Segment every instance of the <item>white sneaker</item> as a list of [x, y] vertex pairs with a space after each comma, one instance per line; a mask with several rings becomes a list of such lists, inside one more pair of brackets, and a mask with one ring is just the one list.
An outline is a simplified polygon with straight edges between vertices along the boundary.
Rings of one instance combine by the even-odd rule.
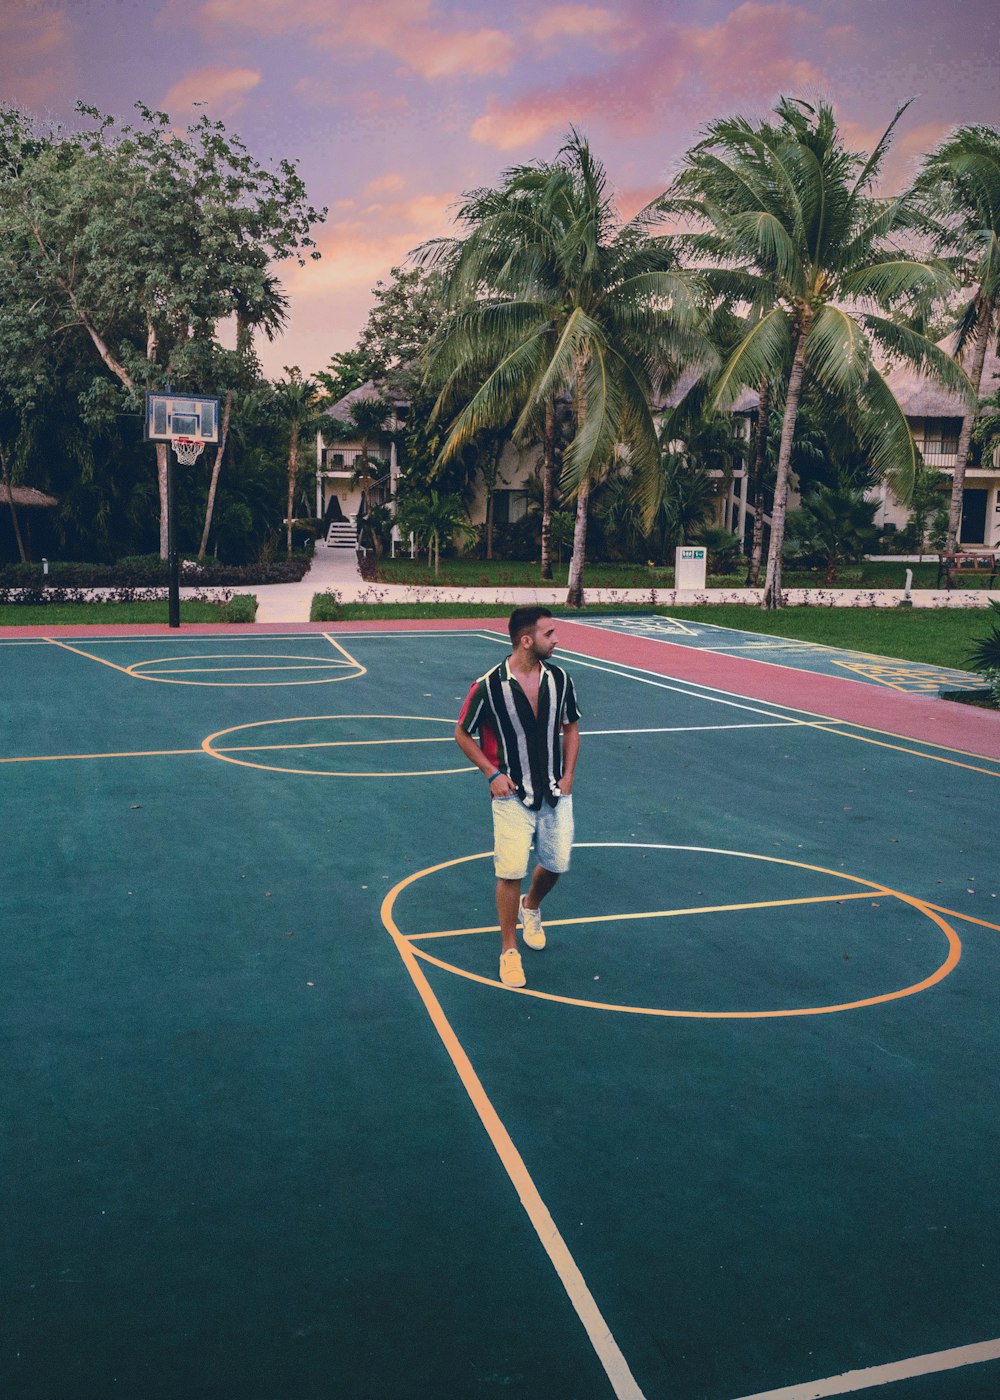
[[540, 910], [528, 908], [525, 904], [522, 896], [519, 909], [523, 940], [528, 947], [537, 950], [544, 948], [546, 944], [546, 937], [542, 923]]
[[500, 979], [503, 984], [510, 987], [522, 987], [526, 985], [526, 980], [523, 970], [520, 955], [516, 949], [511, 949], [501, 954], [499, 966]]

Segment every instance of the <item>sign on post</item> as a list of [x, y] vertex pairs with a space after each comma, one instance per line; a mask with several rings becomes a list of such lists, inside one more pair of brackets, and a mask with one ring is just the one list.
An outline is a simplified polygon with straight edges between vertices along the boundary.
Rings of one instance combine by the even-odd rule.
[[684, 546], [675, 549], [675, 589], [684, 590], [704, 590], [706, 586], [707, 558], [707, 551], [705, 547]]

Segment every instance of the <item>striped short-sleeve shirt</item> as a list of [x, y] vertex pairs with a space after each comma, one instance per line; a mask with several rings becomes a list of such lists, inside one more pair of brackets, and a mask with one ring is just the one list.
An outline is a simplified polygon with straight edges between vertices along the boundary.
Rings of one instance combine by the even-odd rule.
[[473, 683], [460, 713], [459, 724], [469, 733], [477, 736], [484, 754], [511, 779], [523, 804], [537, 811], [544, 801], [554, 806], [560, 797], [558, 782], [562, 774], [562, 726], [580, 719], [573, 682], [567, 672], [552, 663], [541, 663], [537, 718], [528, 699], [505, 660]]

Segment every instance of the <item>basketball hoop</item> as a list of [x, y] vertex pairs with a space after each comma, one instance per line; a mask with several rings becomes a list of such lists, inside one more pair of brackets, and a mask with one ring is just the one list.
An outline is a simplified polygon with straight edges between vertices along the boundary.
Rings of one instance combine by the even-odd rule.
[[182, 437], [176, 437], [171, 439], [174, 451], [178, 461], [183, 464], [192, 465], [205, 448], [205, 440]]

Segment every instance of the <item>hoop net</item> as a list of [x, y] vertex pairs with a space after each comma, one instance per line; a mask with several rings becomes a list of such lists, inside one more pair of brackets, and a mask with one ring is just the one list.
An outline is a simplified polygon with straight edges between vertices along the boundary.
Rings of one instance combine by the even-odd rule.
[[204, 440], [181, 437], [171, 439], [174, 451], [178, 461], [183, 464], [188, 465], [193, 464], [204, 449], [205, 445]]

